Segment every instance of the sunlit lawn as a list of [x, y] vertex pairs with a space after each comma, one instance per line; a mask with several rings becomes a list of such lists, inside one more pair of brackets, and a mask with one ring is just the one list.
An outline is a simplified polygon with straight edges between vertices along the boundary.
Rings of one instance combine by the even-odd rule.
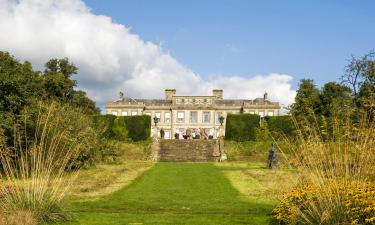
[[221, 164], [209, 163], [158, 163], [127, 186], [112, 193], [94, 200], [88, 198], [72, 201], [69, 207], [74, 219], [70, 224], [114, 225], [133, 224], [255, 224], [268, 224], [271, 212], [277, 201], [277, 196], [280, 192], [280, 182], [291, 184], [290, 180], [285, 182], [291, 178], [293, 173], [285, 169], [273, 171], [263, 168], [263, 165], [254, 163], [225, 163]]

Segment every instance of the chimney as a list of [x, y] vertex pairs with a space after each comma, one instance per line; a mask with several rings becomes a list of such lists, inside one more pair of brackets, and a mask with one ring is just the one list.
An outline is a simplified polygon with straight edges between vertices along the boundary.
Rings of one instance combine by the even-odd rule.
[[172, 100], [172, 97], [176, 95], [176, 89], [165, 89], [165, 98], [168, 100]]
[[212, 92], [213, 97], [214, 96], [218, 99], [223, 99], [223, 90], [219, 89], [213, 89]]

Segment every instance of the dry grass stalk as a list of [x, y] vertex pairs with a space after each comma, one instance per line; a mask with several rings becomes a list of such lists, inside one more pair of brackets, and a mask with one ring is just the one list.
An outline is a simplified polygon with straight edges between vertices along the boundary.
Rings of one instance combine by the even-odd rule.
[[70, 170], [72, 162], [77, 158], [81, 150], [81, 144], [78, 138], [72, 138], [69, 132], [69, 128], [64, 127], [64, 117], [66, 116], [56, 104], [52, 104], [44, 114], [42, 107], [39, 115], [37, 127], [34, 140], [30, 142], [19, 130], [16, 135], [17, 139], [13, 147], [6, 147], [4, 137], [0, 143], [0, 160], [4, 169], [3, 177], [10, 190], [5, 193], [0, 203], [0, 209], [4, 215], [11, 215], [15, 212], [30, 212], [38, 222], [55, 222], [66, 220], [67, 216], [61, 208], [62, 202], [69, 187], [74, 178], [74, 171]]

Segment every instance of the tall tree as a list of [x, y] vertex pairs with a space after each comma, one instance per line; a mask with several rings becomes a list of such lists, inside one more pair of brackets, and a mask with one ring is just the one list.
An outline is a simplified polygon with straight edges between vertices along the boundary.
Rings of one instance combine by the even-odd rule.
[[354, 106], [351, 94], [352, 94], [351, 89], [343, 85], [339, 84], [335, 82], [329, 82], [324, 85], [322, 89], [320, 97], [321, 103], [319, 113], [327, 117], [336, 117], [343, 118], [349, 114], [353, 110]]
[[74, 90], [75, 85], [76, 87], [76, 81], [71, 79], [72, 75], [76, 74], [78, 69], [71, 63], [69, 61], [66, 57], [62, 59], [52, 59], [48, 61], [45, 65], [46, 68], [43, 74], [43, 84], [46, 91], [47, 97], [49, 99], [53, 99], [60, 102], [67, 102], [73, 98]]
[[321, 104], [320, 97], [320, 92], [318, 88], [314, 84], [313, 80], [307, 79], [302, 79], [299, 84], [299, 86], [295, 99], [295, 103], [291, 105], [290, 112], [293, 115], [298, 117], [299, 116], [307, 116], [315, 114], [319, 111], [320, 105]]

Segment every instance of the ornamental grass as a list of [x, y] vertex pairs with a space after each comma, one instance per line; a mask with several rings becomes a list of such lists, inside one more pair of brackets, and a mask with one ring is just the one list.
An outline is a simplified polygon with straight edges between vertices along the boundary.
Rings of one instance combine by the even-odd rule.
[[26, 222], [20, 222], [17, 224], [31, 224], [52, 223], [64, 221], [68, 219], [68, 215], [63, 211], [63, 200], [78, 170], [72, 165], [79, 156], [81, 151], [87, 141], [89, 130], [83, 126], [72, 136], [72, 130], [78, 128], [79, 124], [74, 127], [67, 126], [67, 121], [69, 110], [56, 104], [52, 104], [49, 106], [41, 106], [37, 121], [35, 128], [34, 136], [30, 141], [30, 136], [26, 135], [26, 128], [18, 127], [15, 131], [15, 136], [14, 145], [10, 146], [6, 141], [4, 135], [0, 135], [0, 146], [1, 176], [2, 184], [0, 183], [1, 190], [0, 209], [0, 221], [8, 221], [9, 224], [15, 224], [14, 218], [24, 218]]
[[290, 165], [297, 169], [299, 176], [298, 185], [291, 191], [285, 194], [279, 206], [274, 209], [275, 224], [319, 224], [323, 225], [344, 224], [375, 224], [375, 168], [374, 164], [375, 150], [375, 123], [364, 119], [359, 123], [354, 123], [349, 119], [344, 122], [340, 120], [325, 121], [323, 118], [312, 123], [306, 120], [295, 121], [298, 133], [297, 138], [288, 144], [293, 151], [292, 156], [288, 157]]

